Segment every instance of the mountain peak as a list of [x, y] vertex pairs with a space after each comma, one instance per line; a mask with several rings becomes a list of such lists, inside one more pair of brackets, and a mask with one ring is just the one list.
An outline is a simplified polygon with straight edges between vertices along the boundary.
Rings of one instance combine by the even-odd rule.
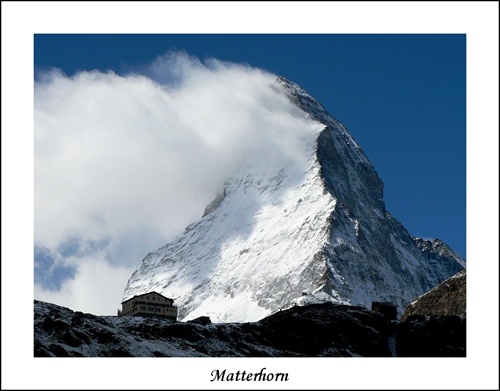
[[303, 109], [303, 110], [314, 118], [318, 118], [327, 113], [324, 107], [297, 84], [286, 79], [282, 77], [278, 77], [276, 80], [277, 83], [285, 88], [285, 90], [291, 98], [293, 102]]
[[206, 315], [216, 322], [255, 321], [273, 312], [293, 305], [325, 301], [370, 307], [372, 301], [390, 301], [396, 303], [401, 311], [413, 299], [462, 269], [466, 262], [456, 253], [439, 251], [444, 247], [431, 247], [423, 251], [402, 225], [389, 214], [383, 201], [383, 184], [371, 163], [344, 125], [327, 113], [323, 106], [296, 84], [281, 77], [276, 80], [295, 105], [308, 114], [311, 120], [322, 125], [323, 130], [310, 135], [293, 154], [293, 162], [274, 165], [263, 162], [247, 164], [226, 181], [224, 191], [206, 209], [202, 219], [192, 224], [173, 241], [153, 253], [148, 254], [137, 271], [130, 278], [125, 289], [125, 298], [154, 290], [175, 300], [179, 308], [179, 319], [190, 319]]

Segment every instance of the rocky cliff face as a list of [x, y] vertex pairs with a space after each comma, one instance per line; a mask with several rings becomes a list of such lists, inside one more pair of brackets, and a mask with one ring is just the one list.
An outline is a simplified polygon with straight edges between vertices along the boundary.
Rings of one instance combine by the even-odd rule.
[[426, 316], [456, 316], [462, 318], [466, 318], [466, 271], [463, 270], [443, 282], [428, 292], [420, 296], [414, 301], [407, 306], [400, 320], [405, 321], [413, 315]]
[[254, 321], [295, 304], [301, 305], [329, 301], [340, 304], [360, 305], [370, 308], [372, 301], [388, 301], [396, 303], [401, 311], [412, 300], [465, 267], [465, 261], [441, 241], [429, 242], [413, 238], [399, 222], [385, 209], [382, 181], [360, 147], [341, 123], [327, 113], [321, 105], [296, 84], [281, 78], [271, 87], [280, 94], [284, 94], [306, 114], [311, 128], [310, 137], [303, 139], [288, 161], [271, 162], [249, 161], [227, 181], [219, 196], [207, 208], [202, 219], [191, 225], [172, 242], [145, 257], [141, 265], [128, 281], [124, 294], [124, 300], [138, 294], [155, 291], [173, 299], [179, 308], [179, 318], [188, 320], [205, 314], [217, 322]]

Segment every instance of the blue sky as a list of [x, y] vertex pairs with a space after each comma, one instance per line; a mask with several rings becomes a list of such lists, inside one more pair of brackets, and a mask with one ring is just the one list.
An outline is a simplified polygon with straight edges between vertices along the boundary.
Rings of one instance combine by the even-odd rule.
[[302, 34], [236, 34], [96, 35], [90, 34], [52, 35], [35, 35], [35, 75], [54, 66], [70, 76], [81, 70], [112, 70], [120, 75], [139, 71], [168, 50], [184, 51], [203, 60], [212, 57], [226, 61], [249, 64], [287, 78], [299, 84], [326, 107], [329, 112], [344, 124], [362, 147], [384, 182], [384, 197], [388, 210], [407, 228], [411, 235], [427, 238], [440, 238], [465, 257], [466, 251], [466, 36], [462, 34], [399, 34], [376, 35]]

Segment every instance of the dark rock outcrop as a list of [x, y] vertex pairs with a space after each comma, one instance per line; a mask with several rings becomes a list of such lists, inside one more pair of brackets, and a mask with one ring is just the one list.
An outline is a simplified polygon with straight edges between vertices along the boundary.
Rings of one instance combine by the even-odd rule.
[[395, 337], [397, 356], [402, 357], [466, 357], [466, 319], [451, 315], [447, 316], [430, 316], [410, 315], [406, 321], [400, 323]]
[[411, 315], [430, 316], [455, 316], [461, 318], [466, 318], [466, 271], [464, 270], [446, 280], [442, 283], [428, 292], [419, 297], [406, 308], [401, 318], [402, 322], [406, 321]]
[[463, 270], [415, 300], [406, 308], [402, 316], [395, 338], [398, 356], [407, 357], [466, 357], [466, 271]]

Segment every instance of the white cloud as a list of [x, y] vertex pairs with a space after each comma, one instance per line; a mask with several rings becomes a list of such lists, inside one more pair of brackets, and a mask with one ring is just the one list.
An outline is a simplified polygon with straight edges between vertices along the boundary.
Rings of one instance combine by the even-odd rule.
[[[94, 292], [108, 287], [98, 284], [99, 278], [106, 275], [111, 279], [137, 268], [143, 256], [171, 240], [189, 224], [202, 216], [205, 207], [222, 187], [225, 180], [244, 162], [253, 156], [258, 156], [260, 160], [279, 162], [293, 160], [296, 146], [312, 128], [306, 125], [306, 116], [272, 85], [276, 86], [274, 75], [248, 66], [226, 63], [213, 59], [204, 63], [184, 53], [169, 53], [158, 58], [143, 74], [121, 75], [91, 71], [69, 77], [56, 70], [46, 74], [35, 84], [35, 245], [48, 249], [53, 255], [54, 261], [76, 268], [76, 276], [64, 283], [61, 290], [51, 292], [38, 285], [36, 291], [37, 299], [44, 297], [78, 310], [91, 312], [102, 311]], [[74, 253], [61, 255], [67, 242], [76, 243]], [[121, 295], [127, 280], [115, 284]], [[91, 275], [95, 275], [96, 286], [92, 285]], [[114, 311], [119, 299], [108, 311]]]
[[120, 304], [123, 298], [123, 288], [135, 268], [114, 265], [112, 266], [102, 257], [97, 254], [92, 254], [92, 257], [83, 257], [79, 258], [73, 257], [66, 262], [75, 264], [77, 268], [77, 273], [75, 278], [68, 279], [64, 282], [59, 290], [55, 291], [47, 289], [38, 284], [35, 284], [35, 297], [39, 300], [50, 302], [76, 310], [80, 310], [84, 312], [90, 312], [96, 315], [116, 315], [116, 310], [121, 308]]

